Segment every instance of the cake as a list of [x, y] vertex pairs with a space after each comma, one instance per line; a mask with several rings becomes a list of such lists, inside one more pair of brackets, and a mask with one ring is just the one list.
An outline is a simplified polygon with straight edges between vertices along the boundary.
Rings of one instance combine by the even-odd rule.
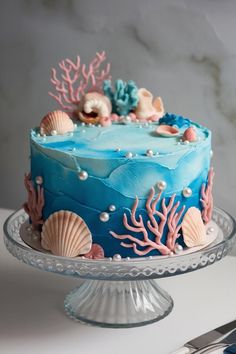
[[209, 243], [209, 223], [212, 217], [213, 202], [212, 193], [214, 172], [210, 164], [212, 154], [210, 130], [191, 120], [178, 115], [164, 112], [164, 106], [161, 97], [154, 97], [150, 91], [145, 88], [138, 88], [134, 81], [117, 80], [112, 83], [110, 75], [110, 65], [105, 63], [106, 59], [105, 52], [100, 52], [88, 66], [81, 64], [79, 55], [76, 62], [66, 59], [59, 63], [60, 71], [53, 69], [51, 81], [55, 89], [50, 95], [59, 103], [58, 109], [47, 114], [31, 132], [30, 136], [31, 158], [31, 172], [25, 176], [25, 185], [28, 192], [28, 199], [24, 206], [29, 218], [32, 228], [40, 232], [42, 248], [47, 252], [62, 256], [95, 258], [113, 257], [117, 259], [128, 257], [172, 256], [187, 249], [199, 246], [203, 247]]

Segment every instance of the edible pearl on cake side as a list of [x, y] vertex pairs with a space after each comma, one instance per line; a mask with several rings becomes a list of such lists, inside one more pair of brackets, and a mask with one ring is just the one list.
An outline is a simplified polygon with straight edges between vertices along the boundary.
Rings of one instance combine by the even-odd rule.
[[100, 221], [105, 222], [107, 222], [109, 219], [110, 218], [108, 213], [106, 212], [102, 212], [102, 214], [101, 212], [99, 216], [100, 220]]
[[117, 149], [114, 151], [119, 152], [121, 151], [121, 148], [117, 147], [119, 148], [115, 148]]
[[108, 208], [110, 212], [114, 212], [116, 210], [116, 206], [114, 205], [110, 205]]
[[52, 136], [56, 136], [57, 135], [57, 131], [56, 130], [52, 130], [51, 133]]
[[125, 115], [122, 119], [122, 122], [125, 124], [130, 124], [131, 122], [132, 121], [130, 116], [128, 114], [126, 117]]
[[43, 180], [42, 176], [37, 176], [35, 179], [36, 184], [38, 185], [42, 185], [43, 184]]
[[88, 175], [87, 171], [82, 170], [82, 171], [79, 172], [78, 176], [81, 181], [83, 181], [87, 180], [88, 176]]
[[210, 150], [210, 158], [214, 157], [213, 156], [213, 150]]
[[207, 233], [208, 235], [212, 233], [213, 231], [214, 233], [214, 228], [213, 227], [209, 227], [207, 230]]
[[131, 152], [127, 152], [125, 156], [125, 157], [130, 159], [131, 158], [133, 157], [133, 153]]
[[146, 156], [151, 157], [155, 154], [154, 153], [153, 150], [149, 149], [146, 151]]
[[192, 192], [191, 188], [187, 187], [185, 187], [182, 192], [184, 197], [187, 198], [191, 197], [192, 193]]
[[166, 182], [161, 180], [161, 182], [160, 180], [157, 184], [158, 189], [161, 190], [165, 190], [167, 186], [167, 183]]

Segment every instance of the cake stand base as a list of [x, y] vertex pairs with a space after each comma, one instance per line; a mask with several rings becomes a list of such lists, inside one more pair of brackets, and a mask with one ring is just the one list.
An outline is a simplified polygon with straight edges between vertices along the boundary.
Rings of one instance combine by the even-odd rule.
[[160, 320], [167, 316], [171, 311], [173, 307], [173, 301], [168, 293], [158, 286], [155, 280], [125, 281], [113, 281], [91, 280], [85, 280], [80, 287], [74, 289], [65, 299], [65, 309], [68, 316], [83, 323], [104, 327], [119, 328], [123, 328], [141, 326]]

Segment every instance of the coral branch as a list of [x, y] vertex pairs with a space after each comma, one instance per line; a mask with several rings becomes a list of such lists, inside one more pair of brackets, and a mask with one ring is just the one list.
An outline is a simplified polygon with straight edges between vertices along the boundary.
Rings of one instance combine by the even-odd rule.
[[25, 212], [28, 214], [33, 225], [36, 228], [43, 223], [42, 215], [42, 211], [44, 206], [44, 192], [43, 188], [39, 185], [37, 185], [37, 189], [35, 190], [30, 174], [25, 174], [24, 181], [25, 187], [28, 193], [28, 198], [27, 202], [23, 205]]
[[[146, 227], [140, 214], [137, 220], [136, 213], [139, 201], [138, 197], [136, 197], [134, 204], [132, 208], [130, 217], [132, 224], [131, 226], [125, 213], [123, 217], [123, 222], [126, 229], [135, 233], [139, 233], [143, 235], [142, 240], [130, 234], [124, 234], [120, 235], [112, 231], [109, 232], [112, 236], [120, 240], [126, 240], [131, 241], [128, 243], [121, 241], [121, 246], [128, 248], [132, 248], [134, 252], [139, 255], [145, 255], [154, 250], [158, 250], [163, 255], [169, 254], [174, 247], [175, 242], [179, 235], [180, 226], [179, 222], [185, 209], [185, 205], [178, 213], [177, 210], [180, 204], [178, 201], [174, 206], [175, 194], [170, 198], [167, 204], [165, 198], [162, 199], [161, 204], [161, 211], [156, 209], [157, 204], [160, 200], [162, 195], [162, 190], [154, 199], [155, 191], [154, 187], [152, 187], [146, 202], [146, 208], [149, 219]], [[167, 238], [167, 245], [164, 245], [161, 241], [166, 223], [169, 230]], [[149, 231], [156, 237], [153, 242], [149, 237]]]
[[210, 168], [208, 175], [208, 178], [207, 185], [203, 184], [201, 190], [201, 196], [202, 198], [200, 199], [203, 207], [202, 214], [202, 216], [204, 223], [208, 223], [212, 218], [213, 206], [213, 197], [212, 193], [213, 185], [214, 173], [215, 175], [213, 168]]
[[81, 99], [84, 95], [86, 91], [95, 91], [102, 92], [103, 81], [110, 78], [110, 65], [108, 62], [103, 70], [100, 68], [104, 63], [106, 59], [106, 55], [104, 51], [100, 52], [102, 53], [97, 52], [95, 57], [90, 63], [87, 68], [85, 64], [81, 65], [81, 61], [78, 55], [75, 64], [69, 59], [62, 60], [59, 64], [59, 68], [61, 69], [60, 79], [58, 78], [56, 69], [53, 67], [51, 77], [51, 82], [54, 86], [56, 93], [50, 92], [49, 91], [49, 95], [57, 101], [61, 108], [70, 112], [73, 112], [78, 105]]

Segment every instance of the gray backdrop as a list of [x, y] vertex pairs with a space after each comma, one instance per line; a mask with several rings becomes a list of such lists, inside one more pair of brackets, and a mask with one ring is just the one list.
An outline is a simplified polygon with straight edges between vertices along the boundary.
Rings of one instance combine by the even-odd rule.
[[16, 208], [20, 207], [25, 198], [23, 183], [24, 172], [29, 170], [29, 144], [28, 137], [30, 128], [38, 125], [42, 117], [57, 106], [47, 93], [50, 87], [49, 78], [50, 68], [66, 57], [74, 58], [78, 52], [84, 61], [90, 60], [98, 50], [105, 49], [112, 64], [112, 78], [135, 79], [139, 86], [144, 86], [163, 98], [166, 110], [187, 116], [211, 128], [213, 135], [214, 164], [216, 172], [215, 185], [215, 200], [217, 204], [235, 215], [236, 180], [235, 176], [236, 92], [236, 47], [235, 42], [236, 20], [236, 2], [228, 0], [174, 0], [170, 1], [144, 0], [96, 0], [37, 0], [24, 0], [12, 1], [6, 0], [1, 2], [0, 25], [0, 98], [1, 120], [0, 138], [1, 154], [0, 195], [2, 207]]

